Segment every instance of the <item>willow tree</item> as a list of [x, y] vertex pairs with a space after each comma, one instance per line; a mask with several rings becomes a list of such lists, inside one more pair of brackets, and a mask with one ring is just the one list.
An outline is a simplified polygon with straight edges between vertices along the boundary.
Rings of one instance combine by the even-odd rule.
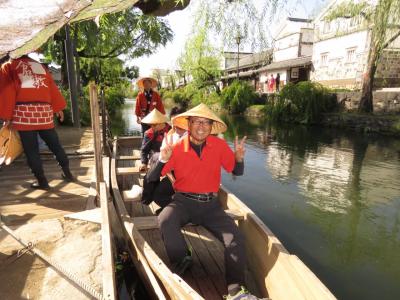
[[349, 1], [341, 3], [334, 8], [331, 13], [326, 16], [327, 21], [337, 20], [343, 18], [352, 18], [359, 17], [365, 20], [370, 31], [370, 44], [367, 61], [366, 69], [363, 77], [361, 93], [361, 98], [359, 104], [358, 111], [368, 113], [373, 112], [373, 93], [374, 81], [378, 63], [382, 55], [384, 49], [385, 49], [400, 36], [400, 24], [399, 20], [400, 12], [400, 0], [377, 0], [376, 5], [371, 5], [371, 1], [364, 1], [357, 3]]
[[192, 77], [192, 81], [195, 87], [201, 89], [212, 85], [219, 94], [221, 92], [217, 83], [220, 77], [220, 73], [221, 55], [217, 48], [214, 47], [210, 41], [207, 34], [207, 24], [203, 24], [206, 26], [199, 27], [200, 29], [192, 35], [192, 37], [187, 40], [185, 46], [184, 51], [178, 60], [179, 68], [187, 74]]
[[[95, 22], [91, 20], [79, 22], [74, 24], [71, 29], [71, 34], [74, 41], [75, 53], [75, 59], [78, 64], [77, 69], [80, 70], [82, 64], [82, 78], [85, 80], [101, 80], [107, 72], [106, 70], [101, 71], [100, 68], [106, 68], [110, 71], [113, 65], [118, 65], [117, 69], [121, 71], [120, 76], [133, 77], [137, 76], [137, 70], [133, 67], [125, 67], [121, 70], [121, 65], [125, 64], [123, 60], [131, 59], [154, 53], [158, 46], [164, 45], [173, 38], [172, 31], [166, 21], [157, 17], [144, 15], [136, 9], [132, 8], [121, 12], [103, 15]], [[65, 35], [62, 29], [54, 38], [47, 43], [47, 54], [48, 58], [64, 66], [65, 60], [63, 41]]]

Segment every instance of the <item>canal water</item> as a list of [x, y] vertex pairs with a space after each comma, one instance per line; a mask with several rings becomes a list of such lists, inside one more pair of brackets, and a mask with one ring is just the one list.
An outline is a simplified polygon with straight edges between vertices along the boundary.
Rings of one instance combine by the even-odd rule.
[[[264, 120], [229, 116], [222, 116], [229, 128], [224, 137], [230, 143], [235, 135], [242, 136], [247, 135], [245, 166], [245, 176], [233, 177], [229, 174], [223, 174], [223, 184], [249, 206], [274, 233], [289, 251], [299, 257], [328, 287], [338, 299], [400, 299], [400, 139], [381, 136], [368, 136], [352, 131], [347, 131], [318, 127], [307, 127], [293, 124], [276, 126]], [[139, 128], [133, 115], [133, 103], [127, 102], [122, 112], [123, 121], [119, 122], [118, 130], [127, 134], [137, 133]]]

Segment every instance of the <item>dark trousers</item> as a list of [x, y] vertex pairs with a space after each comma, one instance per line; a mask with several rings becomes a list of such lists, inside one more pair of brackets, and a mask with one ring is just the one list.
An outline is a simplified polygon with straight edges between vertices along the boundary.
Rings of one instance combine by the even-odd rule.
[[188, 199], [178, 192], [174, 196], [174, 201], [164, 208], [158, 217], [159, 224], [168, 256], [172, 264], [180, 262], [187, 254], [188, 248], [181, 230], [183, 226], [190, 222], [204, 226], [208, 230], [219, 240], [224, 244], [225, 250], [224, 254], [226, 274], [225, 273], [228, 288], [233, 285], [244, 285], [245, 281], [245, 263], [246, 259], [245, 252], [245, 244], [244, 237], [239, 230], [232, 218], [225, 213], [219, 203], [218, 199], [214, 198], [208, 202], [202, 202]]
[[66, 154], [64, 150], [59, 141], [58, 136], [54, 128], [53, 129], [43, 130], [23, 131], [19, 131], [20, 136], [22, 145], [27, 159], [28, 164], [36, 178], [44, 178], [44, 172], [41, 159], [40, 159], [38, 139], [38, 133], [48, 147], [54, 154], [60, 166], [64, 169], [69, 169], [69, 162]]
[[150, 127], [150, 125], [142, 123], [141, 122], [142, 133], [142, 137], [144, 137], [145, 130], [146, 132]]

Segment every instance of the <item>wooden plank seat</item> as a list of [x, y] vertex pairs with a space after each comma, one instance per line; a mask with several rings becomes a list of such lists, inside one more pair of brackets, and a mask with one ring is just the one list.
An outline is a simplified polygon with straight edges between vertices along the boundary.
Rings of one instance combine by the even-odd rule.
[[119, 156], [118, 155], [117, 160], [140, 160], [140, 156], [138, 155], [127, 155], [125, 156]]
[[117, 170], [117, 175], [139, 175], [143, 173], [143, 174], [146, 172], [143, 172], [139, 171], [139, 167], [137, 166], [133, 167], [118, 167]]
[[131, 153], [121, 153], [116, 157], [117, 161], [125, 161], [136, 160], [140, 160], [140, 150], [133, 150], [129, 152]]
[[[132, 218], [134, 224], [137, 229], [140, 230], [156, 229], [160, 227], [158, 227], [158, 223], [157, 216], [144, 216], [140, 217], [136, 217]], [[229, 216], [235, 220], [243, 220], [244, 216], [240, 211], [236, 210], [225, 210], [225, 211]]]

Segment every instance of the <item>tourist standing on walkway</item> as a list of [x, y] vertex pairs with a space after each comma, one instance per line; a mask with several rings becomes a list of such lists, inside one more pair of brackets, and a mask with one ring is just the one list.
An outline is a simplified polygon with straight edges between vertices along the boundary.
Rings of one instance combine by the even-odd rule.
[[166, 146], [161, 148], [160, 159], [154, 171], [149, 174], [149, 180], [156, 179], [161, 175], [165, 175], [173, 170], [176, 179], [174, 183], [175, 194], [173, 202], [163, 209], [158, 217], [160, 228], [173, 271], [181, 275], [192, 265], [193, 259], [180, 229], [189, 222], [203, 226], [211, 232], [225, 245], [225, 257], [226, 279], [228, 287], [228, 299], [239, 299], [245, 297], [249, 299], [256, 299], [243, 289], [245, 281], [245, 264], [246, 260], [244, 238], [233, 219], [226, 214], [219, 202], [217, 196], [221, 181], [221, 167], [227, 171], [237, 175], [242, 175], [244, 170], [245, 138], [240, 142], [235, 138], [233, 152], [226, 142], [214, 135], [224, 132], [227, 128], [226, 124], [218, 117], [204, 104], [200, 104], [192, 109], [175, 117], [172, 121], [173, 125], [188, 130], [189, 135], [181, 140], [174, 146], [171, 141], [166, 140]]
[[1, 66], [0, 75], [0, 97], [2, 104], [0, 107], [0, 119], [5, 120], [4, 126], [11, 126], [19, 132], [21, 140], [28, 164], [37, 180], [37, 181], [30, 186], [37, 189], [49, 189], [49, 185], [44, 173], [39, 151], [38, 139], [38, 135], [44, 140], [48, 147], [54, 154], [63, 172], [62, 177], [69, 182], [74, 180], [69, 168], [69, 161], [65, 152], [59, 141], [57, 134], [54, 128], [53, 115], [56, 114], [61, 123], [64, 118], [63, 110], [66, 106], [66, 101], [60, 92], [47, 68], [38, 62], [24, 55], [20, 58], [11, 60]]
[[280, 73], [277, 73], [277, 75], [275, 79], [276, 91], [277, 92], [279, 93], [280, 89]]
[[163, 114], [165, 114], [165, 110], [160, 96], [157, 92], [153, 90], [157, 86], [157, 82], [154, 78], [146, 77], [140, 79], [137, 83], [140, 90], [142, 90], [138, 94], [136, 100], [136, 105], [135, 112], [137, 119], [137, 123], [141, 124], [142, 130], [142, 136], [144, 136], [145, 131], [151, 127], [141, 122], [143, 118], [147, 116], [155, 107]]
[[270, 93], [271, 91], [271, 94], [274, 90], [275, 80], [273, 74], [271, 74], [269, 79], [268, 82], [268, 89]]

